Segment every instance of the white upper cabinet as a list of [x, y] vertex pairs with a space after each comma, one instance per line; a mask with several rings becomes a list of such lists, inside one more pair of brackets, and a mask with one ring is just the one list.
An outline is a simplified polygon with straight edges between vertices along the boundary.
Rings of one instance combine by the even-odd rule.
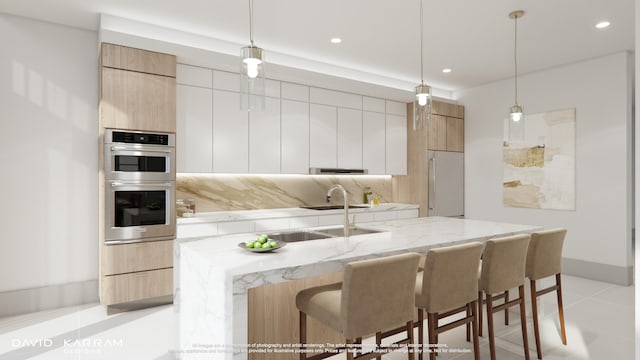
[[213, 87], [214, 89], [231, 91], [239, 93], [240, 91], [240, 75], [237, 73], [233, 73], [224, 71], [214, 70], [213, 73]]
[[309, 148], [310, 154], [310, 167], [337, 167], [337, 108], [333, 106], [310, 104], [310, 144]]
[[376, 112], [381, 113], [385, 113], [385, 100], [383, 99], [363, 96], [362, 101], [362, 109], [365, 111]]
[[353, 109], [343, 108], [338, 108], [337, 129], [337, 164], [338, 168], [343, 168], [362, 169], [362, 150], [363, 138], [362, 115], [362, 111]]
[[[308, 102], [304, 102], [282, 99], [281, 105], [281, 173], [286, 174], [309, 174], [309, 138], [310, 131], [309, 128], [309, 106]], [[283, 97], [285, 94], [285, 83], [283, 83], [282, 91]]]
[[407, 171], [407, 108], [405, 103], [269, 79], [265, 79], [265, 111], [248, 112], [240, 109], [240, 75], [236, 73], [182, 64], [177, 65], [177, 171], [209, 173], [308, 174], [310, 167], [366, 169], [371, 174], [405, 175]]
[[[240, 98], [239, 93], [219, 90], [213, 90], [213, 171], [216, 173], [248, 173], [248, 112], [240, 109]], [[216, 80], [214, 75], [214, 85]]]
[[406, 116], [387, 114], [386, 117], [386, 174], [393, 175], [407, 175], [407, 123]]
[[281, 95], [282, 99], [296, 100], [303, 102], [309, 102], [309, 87], [297, 84], [282, 82], [281, 85]]
[[178, 84], [176, 90], [177, 129], [176, 134], [176, 170], [181, 173], [194, 172], [209, 173], [213, 171], [212, 164], [212, 135], [212, 100], [213, 94], [211, 89]]
[[[377, 175], [382, 175], [386, 173], [386, 135], [385, 114], [377, 112], [363, 111], [363, 168], [368, 170], [368, 174]], [[384, 110], [384, 101], [382, 101], [383, 108]]]
[[309, 99], [310, 103], [329, 105], [346, 108], [362, 110], [362, 96], [354, 94], [330, 90], [320, 88], [310, 87]]
[[176, 80], [177, 84], [189, 85], [194, 86], [207, 88], [211, 89], [213, 86], [213, 70], [211, 69], [200, 67], [182, 64], [177, 64], [176, 73]]
[[281, 140], [280, 136], [281, 132], [280, 125], [280, 99], [265, 97], [265, 111], [249, 112], [249, 173], [280, 173], [280, 148]]
[[386, 100], [386, 113], [406, 117], [407, 115], [407, 104], [400, 102], [388, 100]]

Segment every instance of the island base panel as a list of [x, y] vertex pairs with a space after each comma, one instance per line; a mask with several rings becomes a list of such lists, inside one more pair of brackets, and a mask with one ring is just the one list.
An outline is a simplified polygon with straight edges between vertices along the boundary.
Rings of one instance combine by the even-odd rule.
[[[293, 347], [294, 352], [281, 352], [293, 348], [285, 345], [299, 343], [299, 312], [295, 304], [296, 294], [303, 289], [342, 281], [343, 272], [310, 278], [290, 281], [253, 288], [248, 290], [248, 344], [282, 344], [283, 348], [276, 345], [272, 352], [263, 352], [249, 353], [248, 360], [299, 360], [299, 354], [295, 351], [298, 347]], [[329, 328], [311, 317], [307, 317], [307, 343], [322, 344], [332, 344], [345, 343], [341, 334]]]

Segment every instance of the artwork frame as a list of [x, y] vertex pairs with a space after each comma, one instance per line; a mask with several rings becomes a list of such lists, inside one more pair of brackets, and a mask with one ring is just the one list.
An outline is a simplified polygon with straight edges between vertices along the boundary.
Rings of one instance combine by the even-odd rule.
[[503, 206], [510, 207], [575, 211], [576, 173], [576, 108], [570, 108], [534, 114], [527, 114], [524, 120], [515, 123], [507, 118], [503, 120]]

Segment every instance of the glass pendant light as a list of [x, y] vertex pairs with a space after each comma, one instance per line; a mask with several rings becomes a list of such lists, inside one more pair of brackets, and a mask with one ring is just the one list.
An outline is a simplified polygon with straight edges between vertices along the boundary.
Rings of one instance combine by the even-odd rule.
[[431, 119], [432, 99], [431, 87], [424, 84], [423, 67], [423, 0], [420, 0], [420, 52], [421, 74], [421, 84], [415, 87], [414, 111], [413, 128], [415, 130], [422, 129], [423, 125]]
[[510, 109], [509, 115], [511, 121], [516, 122], [520, 122], [524, 117], [523, 108], [518, 103], [518, 82], [517, 78], [518, 74], [517, 59], [517, 23], [518, 19], [524, 16], [524, 11], [518, 10], [510, 13], [508, 18], [514, 19], [515, 26], [514, 37], [514, 51], [515, 87], [515, 104]]
[[249, 0], [250, 38], [250, 45], [242, 48], [241, 53], [240, 89], [241, 103], [241, 108], [250, 111], [257, 111], [264, 110], [265, 103], [264, 58], [264, 50], [254, 45], [253, 37], [253, 0]]

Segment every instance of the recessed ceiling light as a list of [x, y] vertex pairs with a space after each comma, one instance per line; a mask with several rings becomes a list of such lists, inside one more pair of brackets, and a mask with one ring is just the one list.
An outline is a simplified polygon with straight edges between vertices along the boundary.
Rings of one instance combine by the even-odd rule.
[[331, 41], [330, 39], [331, 43], [336, 44], [338, 44], [342, 42], [342, 39], [340, 38], [334, 37], [336, 38], [332, 38]]
[[598, 29], [602, 29], [606, 28], [610, 26], [610, 22], [608, 21], [602, 21], [598, 23], [594, 26]]
[[450, 73], [452, 70], [453, 69], [447, 68], [446, 68], [441, 71], [444, 73]]

